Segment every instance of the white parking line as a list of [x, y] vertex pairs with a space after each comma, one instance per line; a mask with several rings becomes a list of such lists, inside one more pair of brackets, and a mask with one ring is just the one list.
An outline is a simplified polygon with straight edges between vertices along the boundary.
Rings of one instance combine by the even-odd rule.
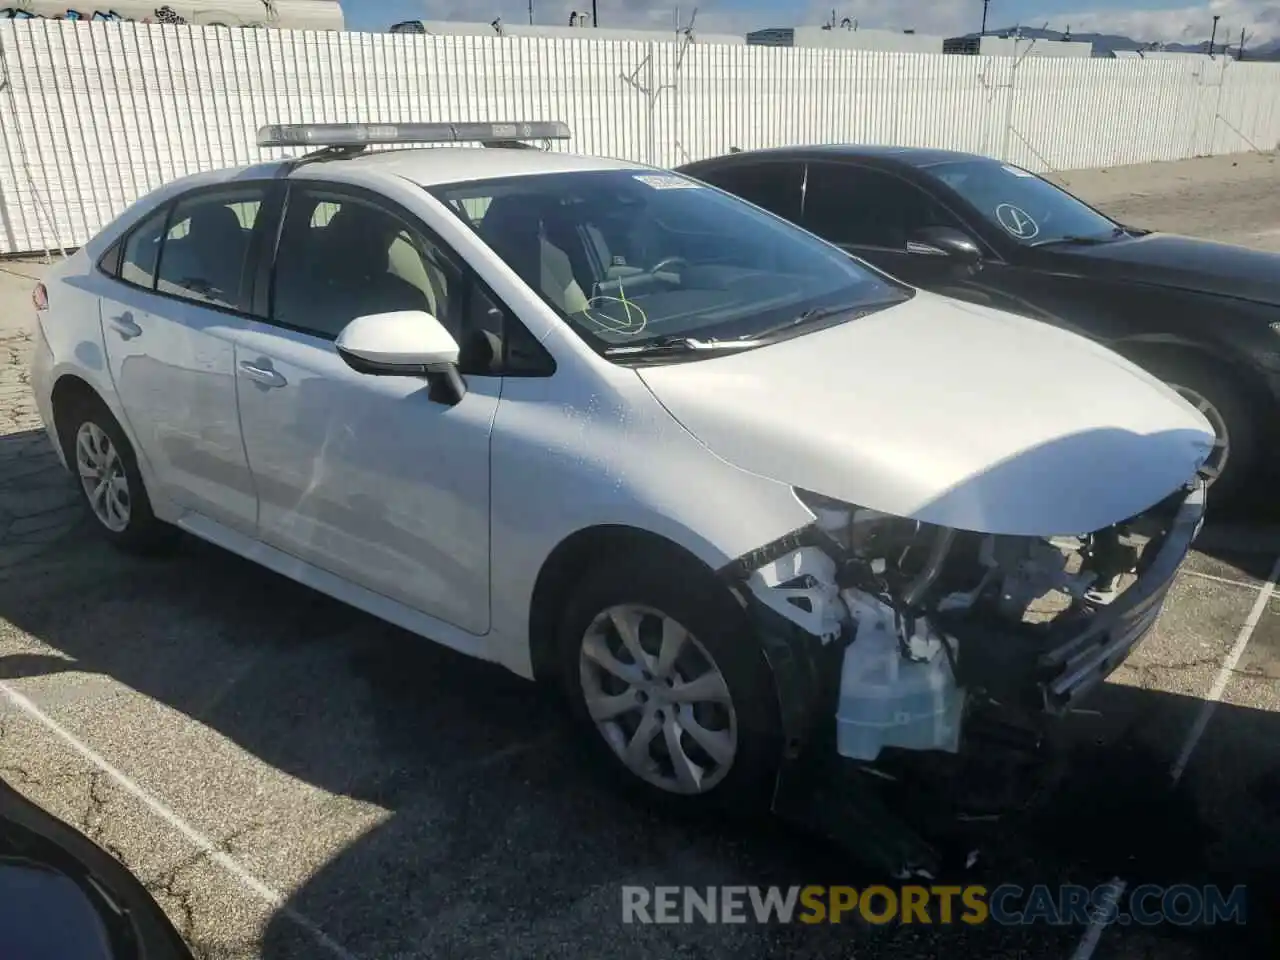
[[340, 960], [359, 960], [356, 956], [330, 937], [313, 921], [288, 905], [282, 895], [256, 878], [245, 868], [184, 820], [164, 803], [147, 793], [142, 787], [46, 714], [28, 698], [4, 681], [0, 681], [0, 693], [16, 707], [55, 735], [86, 760], [113, 780], [124, 790], [142, 803], [248, 890], [305, 931], [323, 949]]
[[1182, 575], [1188, 576], [1230, 586], [1234, 586], [1252, 590], [1262, 590], [1266, 585], [1262, 583], [1245, 581], [1192, 570], [1183, 570]]
[[[1170, 788], [1179, 783], [1223, 696], [1230, 680], [1280, 580], [1280, 556], [1277, 556], [1266, 581], [1261, 587], [1248, 616], [1222, 665], [1178, 756], [1170, 772]], [[1100, 941], [1104, 928], [1103, 920], [1099, 918], [1090, 923], [1072, 956], [1072, 960], [1090, 960]], [[1108, 910], [1100, 912], [1102, 918], [1108, 915], [1111, 906], [1118, 902], [1128, 884], [1119, 876], [1109, 882]]]

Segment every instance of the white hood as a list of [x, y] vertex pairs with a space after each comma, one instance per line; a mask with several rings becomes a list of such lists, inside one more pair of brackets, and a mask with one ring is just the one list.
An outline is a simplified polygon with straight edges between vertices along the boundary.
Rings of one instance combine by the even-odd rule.
[[639, 368], [638, 374], [670, 413], [714, 453], [743, 469], [853, 504], [958, 529], [1000, 534], [1049, 536], [1088, 533], [1142, 512], [1192, 478], [1213, 447], [1212, 428], [1200, 413], [1150, 375], [1097, 343], [1040, 322], [919, 292], [909, 303], [765, 347], [693, 362]]

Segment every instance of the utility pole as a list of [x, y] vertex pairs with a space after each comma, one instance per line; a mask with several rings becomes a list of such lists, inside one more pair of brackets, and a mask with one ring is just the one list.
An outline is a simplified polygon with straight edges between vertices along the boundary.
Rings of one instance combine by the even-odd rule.
[[988, 7], [989, 7], [990, 0], [983, 0], [983, 9], [981, 34], [985, 36], [986, 31]]
[[528, 17], [529, 25], [533, 25], [534, 10], [533, 9], [533, 0], [529, 0], [528, 5]]
[[1209, 54], [1211, 58], [1213, 56], [1214, 46], [1216, 38], [1216, 31], [1220, 17], [1220, 15], [1213, 15], [1212, 20], [1212, 29], [1211, 38], [1209, 44]]
[[592, 0], [592, 27], [599, 27], [598, 21], [597, 0]]
[[1245, 36], [1245, 28], [1241, 27], [1240, 41], [1238, 49], [1237, 59], [1243, 62], [1244, 58]]

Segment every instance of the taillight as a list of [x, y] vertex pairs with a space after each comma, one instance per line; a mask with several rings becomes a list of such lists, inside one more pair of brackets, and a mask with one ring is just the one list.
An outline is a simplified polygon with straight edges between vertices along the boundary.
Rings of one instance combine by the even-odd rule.
[[37, 311], [46, 311], [48, 308], [48, 296], [46, 287], [42, 282], [38, 282], [32, 292], [32, 301], [34, 306]]

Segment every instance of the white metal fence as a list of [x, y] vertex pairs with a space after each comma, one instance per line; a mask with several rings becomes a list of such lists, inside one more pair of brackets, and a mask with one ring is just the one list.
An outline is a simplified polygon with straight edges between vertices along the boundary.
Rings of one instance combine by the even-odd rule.
[[567, 149], [670, 165], [728, 150], [802, 142], [855, 142], [937, 146], [994, 154], [1036, 170], [1081, 168], [1278, 147], [1280, 137], [1280, 65], [1209, 61], [966, 57], [924, 54], [540, 38], [448, 37], [50, 21], [0, 22], [0, 254], [78, 245], [136, 198], [167, 180], [190, 172], [284, 155], [254, 146], [255, 129], [268, 122], [561, 119], [576, 134]]

